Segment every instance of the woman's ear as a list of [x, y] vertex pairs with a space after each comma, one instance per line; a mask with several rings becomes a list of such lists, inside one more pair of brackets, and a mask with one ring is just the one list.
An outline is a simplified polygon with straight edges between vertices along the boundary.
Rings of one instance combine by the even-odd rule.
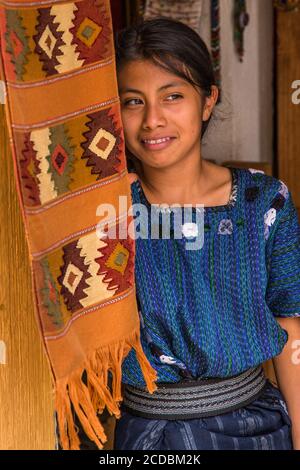
[[202, 117], [203, 121], [207, 121], [210, 117], [214, 107], [217, 102], [219, 93], [218, 88], [217, 86], [213, 85], [211, 87], [211, 92], [210, 96], [206, 97], [205, 96], [205, 101], [203, 109]]

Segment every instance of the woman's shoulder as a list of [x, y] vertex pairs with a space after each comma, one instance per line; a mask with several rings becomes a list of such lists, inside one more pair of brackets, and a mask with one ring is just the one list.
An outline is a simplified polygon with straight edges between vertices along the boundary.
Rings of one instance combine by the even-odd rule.
[[277, 225], [275, 221], [279, 222], [282, 217], [291, 206], [292, 202], [291, 192], [285, 182], [273, 176], [265, 174], [263, 171], [251, 168], [247, 169], [239, 169], [240, 173], [244, 176], [244, 197], [245, 205], [256, 203], [256, 207], [257, 215], [259, 218], [263, 217], [264, 229], [264, 236], [266, 241], [269, 237], [273, 226]]
[[285, 182], [278, 178], [274, 176], [266, 174], [264, 171], [249, 167], [245, 169], [238, 169], [244, 174], [245, 182], [245, 186], [246, 196], [248, 193], [248, 198], [251, 198], [251, 194], [259, 193], [262, 198], [267, 204], [275, 198], [286, 200], [289, 195], [289, 189]]
[[289, 190], [285, 182], [273, 176], [267, 174], [262, 170], [250, 167], [239, 167], [232, 165], [228, 165], [224, 166], [207, 162], [208, 166], [210, 169], [214, 179], [228, 185], [228, 175], [226, 171], [231, 170], [233, 182], [233, 186], [239, 191], [243, 193], [245, 197], [240, 197], [245, 203], [254, 201], [256, 200], [260, 206], [268, 205], [272, 204], [274, 198], [281, 199], [287, 199], [289, 194]]

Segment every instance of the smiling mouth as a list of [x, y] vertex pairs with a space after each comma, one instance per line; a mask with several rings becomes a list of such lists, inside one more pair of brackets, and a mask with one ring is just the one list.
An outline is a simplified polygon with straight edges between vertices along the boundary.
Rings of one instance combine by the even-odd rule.
[[165, 142], [170, 140], [174, 137], [161, 137], [163, 138], [153, 139], [142, 139], [142, 142], [145, 143], [155, 144]]
[[149, 149], [161, 149], [166, 147], [176, 138], [174, 137], [162, 137], [164, 138], [154, 139], [142, 139], [141, 143], [142, 141], [143, 146]]

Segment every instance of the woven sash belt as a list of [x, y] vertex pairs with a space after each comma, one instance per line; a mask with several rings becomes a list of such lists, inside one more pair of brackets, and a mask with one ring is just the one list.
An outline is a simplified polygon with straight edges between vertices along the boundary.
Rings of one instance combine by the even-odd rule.
[[126, 384], [124, 390], [122, 409], [126, 410], [135, 415], [152, 419], [166, 419], [170, 420], [200, 418], [204, 417], [213, 416], [231, 411], [243, 407], [255, 400], [262, 392], [267, 382], [262, 366], [258, 366], [250, 369], [238, 375], [228, 378], [219, 378], [197, 379], [193, 381], [184, 381], [172, 384], [158, 383], [158, 388], [152, 395], [144, 389], [146, 388], [139, 388]]

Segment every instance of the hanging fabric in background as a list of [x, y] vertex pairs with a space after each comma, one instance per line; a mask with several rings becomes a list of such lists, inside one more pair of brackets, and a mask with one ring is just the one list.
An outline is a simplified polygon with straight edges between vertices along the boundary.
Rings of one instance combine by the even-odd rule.
[[140, 18], [143, 18], [145, 10], [146, 4], [146, 0], [133, 0], [135, 1], [129, 0], [128, 2], [130, 5], [135, 4], [134, 9], [135, 7], [136, 12], [136, 16]]
[[211, 54], [216, 83], [219, 89], [218, 103], [221, 102], [221, 49], [220, 26], [220, 4], [219, 0], [211, 0]]
[[145, 12], [146, 0], [138, 0], [138, 13], [140, 17], [143, 17]]
[[292, 11], [299, 8], [300, 6], [300, 0], [273, 0], [273, 4], [276, 9], [283, 11]]
[[234, 38], [235, 48], [238, 55], [239, 61], [242, 62], [244, 55], [244, 31], [246, 27], [249, 23], [249, 14], [247, 13], [247, 9], [246, 0], [234, 0]]
[[145, 5], [146, 0], [124, 0], [120, 2], [120, 0], [111, 0], [112, 3], [112, 1], [116, 1], [118, 6], [117, 7], [120, 11], [120, 7], [124, 8], [125, 14], [125, 21], [126, 27], [130, 27], [133, 23], [134, 24], [142, 18], [143, 18], [144, 11]]
[[152, 18], [158, 16], [162, 16], [166, 17], [183, 22], [199, 33], [199, 27], [203, 4], [203, 0], [146, 0], [144, 15], [144, 19]]
[[[150, 393], [157, 389], [154, 381], [157, 376], [143, 352], [140, 341], [140, 325], [137, 307], [134, 279], [135, 241], [129, 237], [126, 226], [133, 220], [127, 211], [131, 204], [131, 194], [126, 163], [115, 68], [113, 37], [109, 0], [91, 0], [55, 2], [28, 0], [6, 0], [0, 3], [0, 74], [7, 91], [6, 115], [14, 164], [16, 181], [29, 250], [37, 318], [52, 376], [56, 399], [57, 419], [61, 444], [64, 449], [79, 449], [79, 440], [74, 420], [75, 412], [88, 437], [101, 449], [107, 437], [97, 416], [106, 407], [110, 414], [120, 417], [119, 405], [121, 400], [121, 365], [130, 350], [134, 349]], [[99, 225], [103, 216], [107, 214], [107, 204], [115, 209], [103, 226]], [[100, 235], [108, 229], [116, 229], [116, 235]], [[98, 212], [101, 204], [105, 204], [104, 214]], [[126, 230], [120, 235], [119, 228]], [[124, 207], [124, 197], [128, 207]], [[124, 196], [120, 205], [120, 196]]]

